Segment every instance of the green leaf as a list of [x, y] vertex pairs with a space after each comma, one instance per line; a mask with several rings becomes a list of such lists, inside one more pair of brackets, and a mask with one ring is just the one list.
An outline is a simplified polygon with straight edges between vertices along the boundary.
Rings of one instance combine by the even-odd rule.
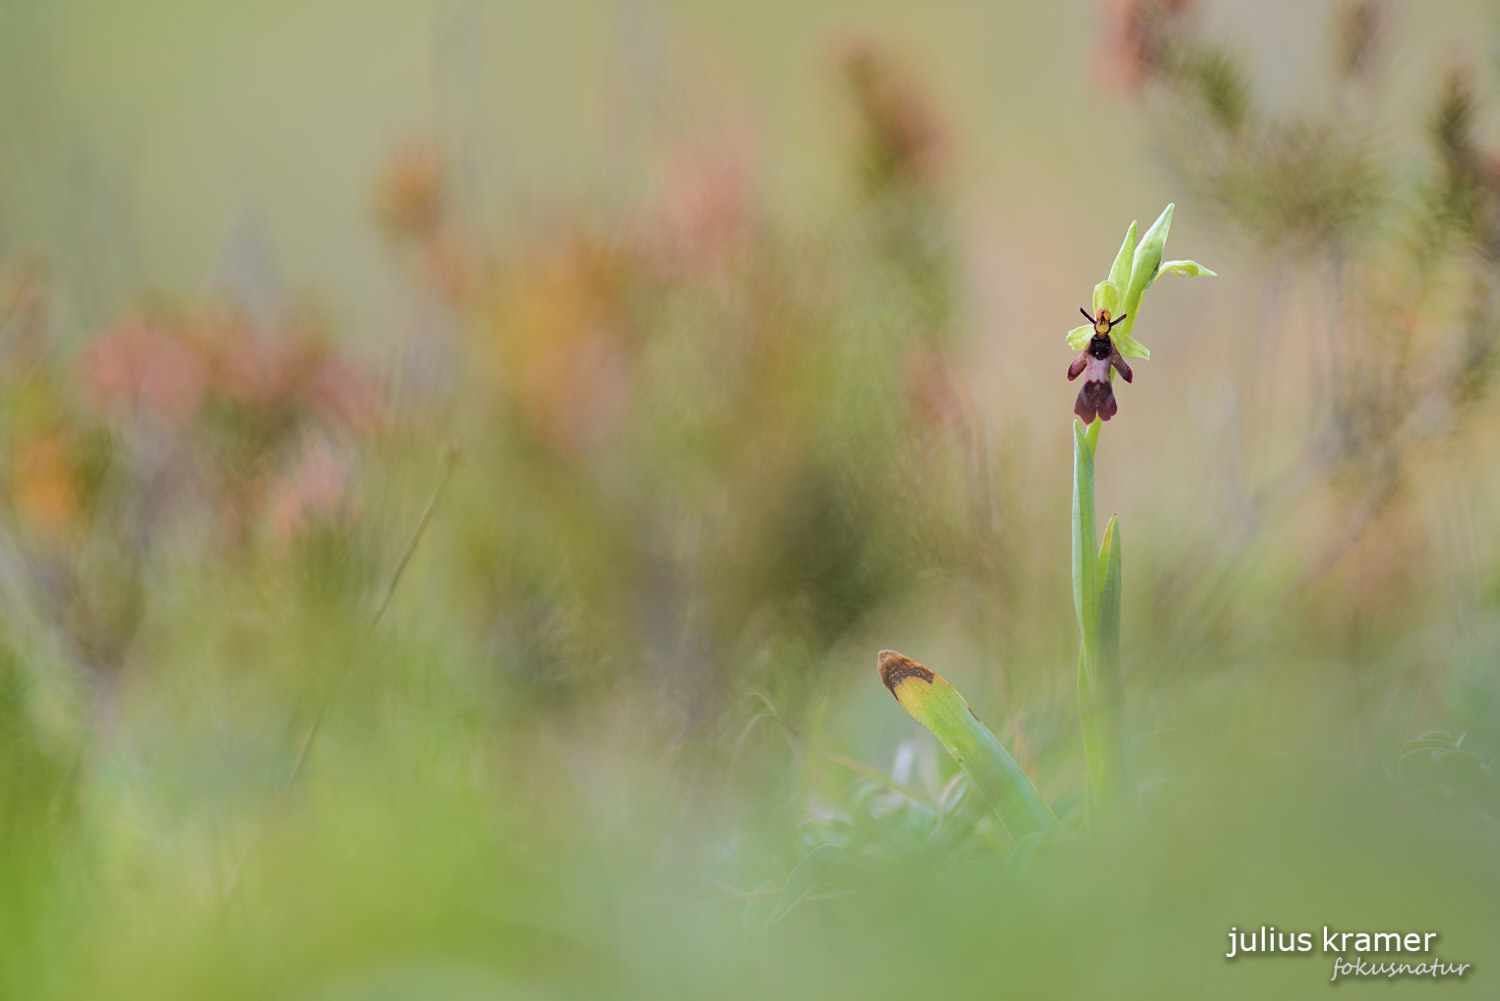
[[1194, 261], [1186, 260], [1174, 260], [1160, 265], [1159, 271], [1163, 273], [1170, 273], [1185, 277], [1194, 277], [1203, 276], [1216, 277], [1216, 273]]
[[1096, 552], [1094, 545], [1094, 514], [1093, 449], [1076, 421], [1073, 547], [1075, 605], [1081, 636], [1078, 682], [1080, 724], [1093, 801], [1100, 816], [1117, 816], [1130, 801], [1133, 782], [1125, 737], [1123, 680], [1120, 669], [1120, 631], [1122, 580], [1121, 544], [1117, 518], [1111, 518]]
[[1067, 335], [1067, 342], [1070, 347], [1076, 350], [1082, 350], [1087, 344], [1093, 335], [1094, 330], [1093, 326], [1085, 324], [1071, 329]]
[[1112, 516], [1106, 527], [1100, 547], [1099, 572], [1101, 585], [1095, 695], [1098, 700], [1102, 749], [1104, 753], [1099, 783], [1095, 787], [1096, 799], [1105, 816], [1112, 816], [1127, 808], [1132, 797], [1133, 779], [1126, 736], [1125, 701], [1121, 662], [1122, 547], [1117, 518]]
[[1101, 818], [1112, 819], [1125, 811], [1131, 799], [1133, 782], [1125, 737], [1123, 684], [1120, 669], [1121, 550], [1117, 519], [1112, 517], [1105, 530], [1098, 557], [1100, 604], [1095, 661], [1092, 670], [1087, 669], [1085, 652], [1080, 649], [1079, 694], [1080, 724], [1095, 814]]
[[1098, 573], [1100, 584], [1099, 623], [1098, 639], [1099, 669], [1097, 675], [1108, 687], [1110, 670], [1118, 679], [1120, 655], [1121, 589], [1122, 585], [1121, 544], [1117, 516], [1111, 516], [1100, 544], [1098, 559]]
[[1095, 693], [1096, 689], [1088, 667], [1084, 647], [1080, 643], [1078, 669], [1078, 705], [1080, 728], [1089, 780], [1090, 800], [1097, 803], [1099, 796], [1098, 791], [1103, 785], [1103, 772], [1107, 751], [1105, 747], [1101, 717], [1101, 703]]
[[1014, 842], [1036, 832], [1061, 833], [1061, 826], [1025, 772], [994, 735], [980, 721], [957, 690], [938, 674], [894, 651], [882, 651], [877, 662], [883, 682], [904, 709], [933, 734], [987, 798]]

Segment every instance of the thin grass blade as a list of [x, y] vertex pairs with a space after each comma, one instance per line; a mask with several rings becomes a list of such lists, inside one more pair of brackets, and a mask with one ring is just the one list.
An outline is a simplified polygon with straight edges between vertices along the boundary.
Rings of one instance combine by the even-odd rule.
[[775, 906], [770, 914], [769, 923], [779, 922], [811, 894], [843, 856], [842, 848], [832, 844], [824, 844], [816, 847], [802, 857], [789, 875]]

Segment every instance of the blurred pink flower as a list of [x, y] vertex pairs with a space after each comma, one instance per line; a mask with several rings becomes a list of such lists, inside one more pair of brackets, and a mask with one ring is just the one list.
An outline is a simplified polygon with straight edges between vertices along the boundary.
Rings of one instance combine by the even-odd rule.
[[752, 225], [754, 212], [754, 179], [750, 158], [742, 143], [731, 142], [712, 148], [680, 148], [668, 156], [661, 172], [663, 180], [656, 202], [647, 217], [646, 244], [663, 269], [675, 275], [698, 272], [719, 262], [744, 242]]
[[848, 83], [865, 135], [866, 170], [876, 191], [894, 183], [929, 187], [940, 180], [948, 159], [950, 141], [947, 129], [927, 91], [892, 47], [867, 37], [857, 36], [840, 41], [836, 62]]
[[291, 469], [274, 483], [270, 492], [269, 524], [274, 540], [280, 544], [286, 544], [318, 528], [336, 528], [344, 526], [357, 517], [359, 506], [351, 491], [353, 463], [347, 455], [337, 451], [326, 441], [318, 439], [302, 447]]
[[340, 357], [324, 357], [312, 367], [302, 388], [305, 400], [314, 414], [325, 423], [357, 434], [374, 430], [381, 416], [381, 403], [377, 388], [361, 369]]
[[315, 321], [294, 317], [266, 334], [259, 334], [235, 314], [214, 316], [203, 326], [200, 339], [213, 348], [213, 389], [234, 401], [264, 411], [301, 411], [327, 424], [355, 431], [367, 431], [375, 424], [380, 410], [377, 389], [356, 366], [341, 357], [329, 346]]
[[203, 325], [202, 340], [210, 346], [213, 354], [215, 389], [232, 400], [246, 404], [268, 406], [286, 394], [285, 375], [272, 349], [237, 312], [212, 315]]
[[1103, 0], [1101, 7], [1101, 34], [1096, 53], [1091, 61], [1095, 73], [1102, 83], [1132, 93], [1138, 91], [1150, 77], [1162, 70], [1168, 57], [1173, 35], [1193, 12], [1194, 0]]
[[198, 348], [171, 328], [137, 315], [105, 331], [86, 350], [83, 357], [84, 380], [93, 405], [102, 412], [117, 417], [131, 417], [143, 411], [176, 428], [189, 420], [200, 408], [208, 391], [209, 367]]
[[912, 353], [907, 366], [907, 396], [914, 415], [923, 427], [934, 430], [944, 430], [961, 434], [967, 430], [967, 420], [962, 400], [943, 357], [929, 345], [919, 344]]

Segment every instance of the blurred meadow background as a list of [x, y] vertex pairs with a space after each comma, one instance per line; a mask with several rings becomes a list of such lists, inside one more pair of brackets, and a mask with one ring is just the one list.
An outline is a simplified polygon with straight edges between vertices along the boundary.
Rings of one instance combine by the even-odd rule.
[[[1490, 3], [1084, 0], [1053, 4], [443, 0], [226, 3], [0, 0], [0, 998], [1301, 997], [1327, 989], [1329, 955], [1224, 957], [1229, 929], [1436, 931], [1443, 959], [1476, 964], [1461, 983], [1397, 980], [1388, 989], [1493, 991], [1500, 880], [1500, 451], [1495, 377], [1500, 338], [1500, 22]], [[1108, 830], [1088, 823], [1069, 566], [1073, 395], [1064, 340], [1132, 218], [1146, 223], [1177, 203], [1169, 256], [1195, 257], [1220, 277], [1160, 286], [1136, 335], [1152, 348], [1099, 442], [1098, 505], [1124, 538], [1124, 671], [1140, 808]], [[880, 649], [896, 648], [950, 678], [1031, 775], [1073, 837], [1023, 858], [937, 743], [893, 702], [874, 670]]]

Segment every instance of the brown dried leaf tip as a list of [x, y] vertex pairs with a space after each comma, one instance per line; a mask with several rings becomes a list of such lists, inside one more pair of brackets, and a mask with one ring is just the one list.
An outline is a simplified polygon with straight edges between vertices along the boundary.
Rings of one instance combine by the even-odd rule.
[[1108, 310], [1102, 308], [1096, 317], [1080, 306], [1080, 311], [1094, 327], [1094, 335], [1068, 368], [1067, 377], [1071, 381], [1086, 372], [1086, 377], [1075, 402], [1075, 414], [1087, 425], [1098, 419], [1108, 421], [1118, 410], [1111, 383], [1111, 366], [1128, 382], [1133, 382], [1133, 373], [1116, 347], [1110, 335], [1111, 328], [1125, 319], [1127, 314], [1112, 319]]
[[916, 662], [892, 650], [882, 650], [878, 656], [878, 669], [884, 684], [895, 696], [897, 687], [906, 679], [914, 677], [925, 683], [932, 683], [936, 676], [933, 672]]

